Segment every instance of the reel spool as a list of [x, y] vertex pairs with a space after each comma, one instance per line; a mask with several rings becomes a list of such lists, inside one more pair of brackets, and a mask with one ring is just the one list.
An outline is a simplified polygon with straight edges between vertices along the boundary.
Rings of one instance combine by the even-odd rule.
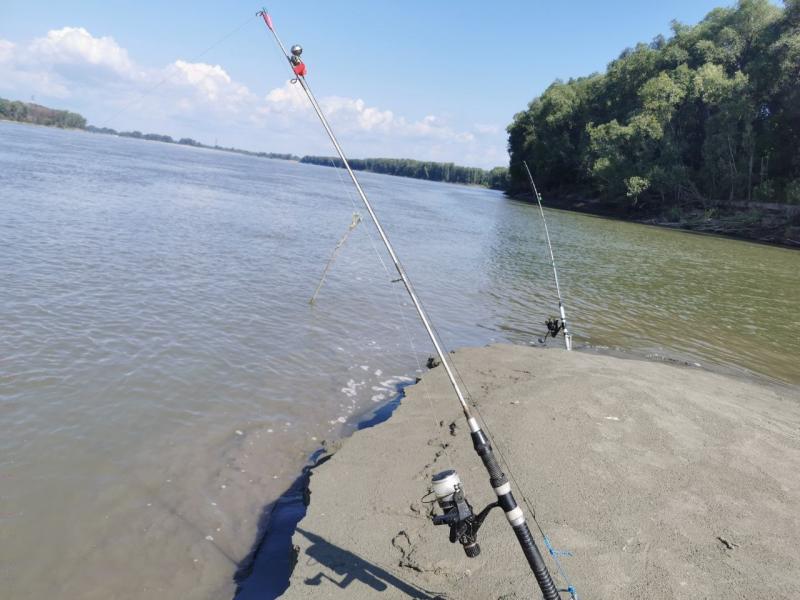
[[431, 482], [436, 501], [442, 511], [442, 515], [432, 515], [433, 525], [448, 525], [450, 530], [449, 542], [461, 544], [467, 557], [473, 558], [478, 556], [481, 550], [477, 540], [478, 531], [489, 512], [493, 508], [500, 505], [496, 502], [488, 505], [476, 516], [471, 505], [466, 499], [460, 478], [455, 470], [447, 470], [434, 475]]

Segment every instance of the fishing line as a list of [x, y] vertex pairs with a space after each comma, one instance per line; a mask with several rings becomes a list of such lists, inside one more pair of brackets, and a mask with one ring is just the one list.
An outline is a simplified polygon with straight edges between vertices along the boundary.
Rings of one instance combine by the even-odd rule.
[[[403, 302], [398, 289], [393, 283], [389, 269], [377, 247], [370, 228], [364, 227], [373, 250], [390, 282], [398, 313], [411, 350], [412, 355], [417, 365], [417, 373], [424, 373], [420, 359], [420, 355], [414, 343], [411, 328], [405, 316], [403, 307], [408, 305]], [[439, 427], [440, 420], [437, 415], [427, 383], [421, 377], [419, 383], [430, 412], [433, 417], [435, 427]], [[336, 172], [341, 185], [345, 187], [349, 199], [355, 210], [357, 209], [357, 204], [350, 187], [346, 186], [339, 167], [335, 163], [333, 157], [329, 157], [332, 166]], [[442, 449], [446, 464], [452, 468], [452, 460], [448, 450], [450, 444], [442, 442]]]
[[[407, 306], [402, 300], [400, 293], [396, 286], [391, 285], [398, 314], [410, 348], [412, 356], [417, 366], [416, 372], [423, 373], [423, 368], [420, 359], [420, 353], [415, 345], [410, 326], [404, 313], [404, 307]], [[345, 182], [341, 173], [341, 168], [336, 163], [333, 157], [328, 157], [331, 166], [335, 172], [340, 185], [344, 190], [354, 210], [355, 215], [358, 211], [358, 206], [351, 189]], [[365, 231], [372, 249], [386, 276], [391, 283], [395, 283], [392, 279], [388, 266], [378, 248], [370, 228], [365, 226]], [[424, 380], [420, 378], [419, 383], [424, 397], [434, 421], [434, 428], [440, 427], [442, 420], [438, 418], [428, 385]], [[442, 442], [442, 454], [448, 467], [452, 467], [452, 459], [448, 450], [450, 444]], [[291, 85], [292, 90], [299, 95], [294, 85]], [[281, 51], [276, 48], [277, 53]]]
[[[398, 312], [404, 329], [415, 361], [417, 365], [417, 372], [423, 373], [422, 365], [420, 359], [420, 355], [415, 346], [410, 326], [403, 312], [403, 306], [405, 306], [400, 297], [400, 293], [396, 286], [392, 284], [392, 288], [398, 308]], [[424, 378], [420, 378], [418, 384], [422, 389], [429, 411], [434, 421], [434, 428], [440, 428], [443, 421], [438, 418], [428, 385]], [[450, 444], [442, 441], [441, 446], [443, 456], [448, 467], [452, 468], [452, 458], [448, 450]], [[388, 270], [384, 265], [387, 276], [391, 277]]]
[[528, 500], [523, 487], [519, 485], [515, 475], [511, 466], [500, 446], [497, 438], [492, 432], [485, 417], [482, 413], [467, 384], [454, 361], [453, 366], [459, 380], [464, 387], [471, 404], [481, 420], [488, 434], [493, 439], [494, 443], [502, 462], [515, 484], [519, 490], [523, 500], [531, 513], [535, 521], [536, 518], [536, 510]]
[[[412, 355], [417, 366], [417, 372], [422, 374], [423, 370], [420, 355], [414, 343], [411, 328], [405, 316], [403, 307], [407, 305], [403, 302], [399, 291], [396, 286], [391, 285], [398, 313], [411, 350]], [[423, 391], [423, 395], [434, 420], [434, 426], [438, 427], [442, 421], [438, 418], [427, 383], [421, 378], [418, 383]], [[390, 272], [376, 244], [370, 228], [364, 227], [374, 253], [390, 282], [393, 283]], [[328, 158], [353, 207], [356, 212], [358, 207], [350, 187], [346, 185], [341, 173], [340, 168], [335, 162], [332, 156]], [[446, 464], [452, 468], [452, 460], [448, 450], [450, 444], [442, 442], [442, 449]]]
[[[493, 441], [498, 454], [505, 469], [514, 484], [520, 492], [523, 501], [530, 513], [560, 574], [568, 587], [565, 591], [569, 593], [573, 599], [577, 600], [577, 594], [558, 558], [559, 554], [566, 555], [554, 549], [549, 539], [538, 520], [536, 510], [534, 505], [525, 492], [525, 488], [520, 484], [499, 442], [499, 438], [494, 434], [473, 396], [457, 365], [454, 358], [452, 364], [455, 374], [465, 391], [467, 397], [482, 423], [488, 435]], [[561, 296], [558, 287], [558, 280], [556, 274], [556, 282], [560, 307], [561, 305]], [[432, 327], [441, 340], [441, 336], [436, 325], [431, 324]], [[552, 258], [552, 247], [550, 243], [548, 233], [547, 238]], [[421, 299], [420, 302], [427, 312], [427, 308]], [[543, 221], [546, 229], [546, 222], [542, 213]], [[555, 268], [554, 258], [552, 259], [554, 270]], [[541, 203], [539, 205], [541, 211]]]
[[[566, 590], [574, 600], [577, 600], [577, 593], [571, 583], [558, 557], [561, 553], [553, 548], [549, 538], [544, 531], [538, 520], [535, 506], [526, 493], [524, 487], [520, 484], [500, 443], [498, 438], [493, 432], [479, 406], [471, 392], [459, 369], [455, 360], [453, 360], [453, 369], [458, 379], [464, 388], [471, 405], [474, 409], [491, 439], [504, 467], [520, 494], [525, 505], [528, 509], [535, 524], [542, 537], [549, 552], [560, 574], [567, 585]], [[433, 325], [437, 335], [441, 338], [437, 328]]]
[[[117, 118], [126, 112], [135, 105], [151, 94], [157, 89], [167, 82], [175, 78], [179, 73], [173, 72], [166, 76], [154, 85], [143, 92], [138, 96], [129, 101], [120, 109], [105, 119], [101, 121], [100, 127], [105, 127], [113, 119]], [[214, 42], [200, 53], [190, 58], [188, 62], [195, 63], [208, 53], [243, 29], [252, 19], [249, 15], [248, 18], [232, 30]]]
[[530, 513], [531, 517], [544, 541], [550, 555], [567, 587], [564, 591], [568, 592], [573, 600], [578, 600], [577, 592], [571, 583], [562, 564], [559, 559], [559, 555], [571, 557], [571, 553], [555, 550], [537, 518], [537, 512], [534, 505], [528, 498], [524, 488], [518, 481], [502, 448], [498, 437], [494, 435], [486, 419], [472, 395], [466, 382], [454, 362], [454, 368], [471, 401], [471, 405], [474, 409], [492, 440], [503, 465], [520, 493], [524, 503]]
[[[453, 358], [452, 366], [458, 379], [464, 388], [471, 405], [477, 413], [490, 437], [494, 440], [498, 453], [505, 468], [515, 485], [520, 491], [522, 498], [547, 546], [563, 578], [569, 586], [569, 581], [555, 555], [549, 540], [538, 521], [535, 508], [517, 479], [505, 454], [499, 446], [496, 438], [490, 429], [486, 419], [480, 410], [456, 364]], [[399, 296], [399, 292], [393, 285], [393, 290], [399, 314], [414, 356], [418, 366], [418, 371], [422, 373], [422, 367], [409, 326], [402, 309], [404, 305]], [[437, 416], [430, 392], [423, 377], [420, 382], [430, 413], [434, 418], [435, 425], [439, 426], [440, 421]], [[391, 278], [390, 271], [377, 248], [369, 228], [365, 228], [374, 251], [387, 276]], [[448, 452], [449, 444], [443, 444], [443, 455], [448, 466], [452, 467], [452, 458]], [[339, 168], [331, 156], [330, 161], [332, 166], [336, 171], [341, 185], [345, 184]], [[347, 194], [355, 210], [357, 205], [349, 187], [345, 186], [347, 190]], [[432, 324], [432, 327], [441, 340], [441, 336], [436, 326]], [[420, 298], [420, 302], [427, 313], [427, 306]], [[576, 594], [573, 598], [577, 598]]]
[[[549, 553], [554, 561], [561, 576], [568, 586], [566, 590], [576, 600], [577, 596], [558, 558], [558, 551], [554, 550], [537, 517], [535, 508], [516, 476], [505, 453], [497, 442], [497, 439], [489, 427], [486, 419], [475, 401], [454, 360], [451, 359], [453, 370], [458, 380], [464, 388], [471, 407], [475, 409], [487, 433], [495, 442], [495, 446], [502, 463], [515, 486], [519, 489], [523, 502], [528, 509], [537, 528], [544, 541]], [[400, 316], [419, 369], [421, 372], [421, 365], [408, 324], [402, 309], [402, 302], [398, 296], [398, 289], [393, 289]], [[428, 386], [422, 385], [426, 402], [437, 426], [439, 423]], [[391, 277], [387, 265], [378, 251], [369, 228], [365, 228], [375, 253], [388, 277]], [[343, 178], [333, 158], [328, 158], [336, 172], [341, 184], [345, 185]], [[452, 465], [452, 459], [447, 449], [449, 445], [443, 444], [443, 454], [447, 463]], [[355, 209], [356, 205], [350, 188], [346, 186], [349, 198]], [[436, 335], [441, 340], [441, 335], [435, 325], [430, 324]], [[424, 310], [428, 312], [426, 305], [422, 300], [418, 299]]]
[[[393, 284], [391, 287], [400, 320], [411, 350], [412, 355], [417, 366], [417, 373], [423, 372], [420, 354], [415, 345], [409, 324], [404, 313], [404, 306], [408, 306], [402, 301], [399, 290]], [[355, 212], [358, 212], [358, 205], [351, 189], [345, 182], [341, 172], [341, 168], [336, 163], [333, 157], [327, 157]], [[390, 271], [383, 257], [378, 248], [370, 228], [365, 226], [365, 231], [373, 251], [390, 282], [394, 283], [391, 276]], [[421, 386], [425, 400], [433, 417], [435, 427], [439, 427], [439, 423], [443, 421], [438, 418], [428, 385], [420, 379]], [[443, 442], [442, 449], [446, 464], [452, 467], [452, 461], [448, 450], [449, 444]], [[289, 85], [293, 92], [300, 97], [300, 93], [294, 85]], [[281, 57], [285, 58], [278, 47], [274, 47]]]
[[475, 557], [481, 552], [477, 542], [477, 533], [485, 517], [492, 508], [501, 507], [514, 533], [545, 600], [559, 600], [560, 596], [526, 521], [525, 514], [514, 498], [511, 485], [496, 458], [489, 439], [478, 422], [472, 415], [471, 408], [454, 373], [450, 358], [428, 316], [380, 221], [347, 159], [305, 78], [307, 67], [301, 58], [302, 48], [298, 45], [293, 46], [290, 55], [277, 34], [269, 14], [265, 9], [258, 13], [263, 19], [288, 62], [288, 66], [301, 86], [342, 161], [386, 249], [412, 303], [435, 349], [461, 407], [469, 428], [474, 449], [484, 465], [489, 476], [489, 482], [497, 497], [497, 501], [488, 505], [476, 516], [465, 497], [460, 479], [455, 471], [449, 470], [434, 474], [432, 484], [442, 514], [433, 516], [433, 525], [447, 524], [450, 529], [450, 540], [461, 544], [468, 557]]

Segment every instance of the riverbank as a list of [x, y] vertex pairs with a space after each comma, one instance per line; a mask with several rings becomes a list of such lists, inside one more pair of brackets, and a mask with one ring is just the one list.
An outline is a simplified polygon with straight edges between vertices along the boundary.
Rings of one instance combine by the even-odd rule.
[[[715, 234], [738, 239], [800, 249], [800, 205], [751, 202], [741, 202], [714, 208], [691, 207], [666, 213], [641, 206], [635, 209], [631, 207], [611, 206], [597, 199], [588, 198], [575, 192], [543, 197], [543, 205], [549, 208], [572, 211], [637, 223], [701, 233]], [[514, 194], [512, 198], [526, 202], [536, 202], [531, 194]]]
[[[800, 482], [800, 394], [797, 389], [713, 374], [700, 369], [550, 349], [500, 345], [457, 352], [455, 361], [519, 481], [535, 505], [540, 522], [556, 546], [575, 554], [562, 560], [579, 592], [595, 598], [641, 597], [654, 598], [714, 597], [789, 598], [800, 596], [796, 540], [800, 534]], [[458, 469], [473, 507], [479, 508], [492, 500], [484, 471], [474, 455], [460, 412], [441, 368], [432, 370], [416, 385], [406, 389], [406, 399], [387, 423], [354, 434], [332, 458], [315, 470], [310, 482], [311, 503], [293, 538], [298, 557], [285, 598], [436, 598], [528, 598], [534, 582], [501, 514], [491, 514], [481, 532], [482, 555], [468, 560], [458, 546], [449, 544], [446, 530], [431, 526], [423, 499], [432, 473], [454, 466]]]

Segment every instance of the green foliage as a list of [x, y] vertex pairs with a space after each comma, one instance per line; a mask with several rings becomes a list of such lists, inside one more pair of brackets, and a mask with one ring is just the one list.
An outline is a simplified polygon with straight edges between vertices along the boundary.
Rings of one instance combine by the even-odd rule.
[[774, 181], [768, 180], [761, 183], [755, 187], [753, 195], [755, 200], [763, 202], [769, 202], [775, 195], [775, 186]]
[[299, 161], [299, 157], [289, 153], [256, 152], [230, 147], [224, 147], [216, 145], [212, 146], [206, 145], [192, 138], [185, 137], [177, 140], [168, 135], [158, 134], [153, 133], [143, 134], [139, 131], [135, 131], [129, 132], [125, 131], [119, 132], [111, 128], [104, 127], [100, 128], [91, 125], [87, 125], [86, 130], [93, 133], [115, 135], [121, 137], [128, 137], [150, 141], [155, 141], [165, 143], [172, 143], [202, 148], [211, 149], [257, 157], [275, 159]]
[[800, 204], [800, 178], [787, 184], [786, 189], [786, 199], [788, 203], [793, 204]]
[[143, 139], [154, 141], [158, 141], [168, 143], [175, 143], [172, 137], [167, 135], [155, 134], [144, 134]]
[[606, 72], [566, 82], [556, 81], [516, 116], [508, 128], [510, 157], [509, 188], [514, 192], [528, 189], [524, 171], [517, 167], [525, 159], [543, 186], [575, 190], [602, 198], [608, 205], [661, 207], [668, 214], [669, 208], [695, 202], [705, 208], [741, 200], [793, 202], [798, 192], [794, 182], [800, 181], [800, 0], [786, 0], [783, 10], [767, 0], [740, 0], [735, 7], [715, 9], [694, 27], [672, 22], [673, 36], [627, 49], [608, 65]]
[[0, 98], [0, 119], [31, 123], [40, 125], [81, 129], [85, 128], [86, 124], [85, 118], [79, 114], [66, 111], [53, 109], [36, 104], [17, 101], [12, 101]]
[[676, 206], [671, 206], [667, 212], [667, 216], [670, 222], [674, 223], [682, 221], [683, 216], [683, 212], [680, 207]]
[[639, 91], [639, 96], [643, 111], [655, 117], [662, 125], [668, 123], [672, 117], [676, 108], [681, 104], [688, 94], [685, 83], [676, 77], [677, 81], [672, 78], [666, 72], [662, 72], [646, 82]]
[[[472, 167], [457, 166], [451, 163], [426, 162], [409, 159], [377, 158], [349, 159], [350, 166], [355, 170], [361, 170], [392, 175], [437, 181], [485, 186], [494, 189], [506, 189], [508, 182], [508, 169], [501, 167], [496, 167], [490, 171]], [[342, 168], [343, 164], [340, 158], [320, 156], [305, 156], [299, 161], [303, 163]]]
[[626, 195], [631, 198], [633, 198], [633, 203], [636, 204], [640, 195], [650, 187], [650, 181], [645, 178], [637, 176], [633, 176], [625, 180], [627, 190]]

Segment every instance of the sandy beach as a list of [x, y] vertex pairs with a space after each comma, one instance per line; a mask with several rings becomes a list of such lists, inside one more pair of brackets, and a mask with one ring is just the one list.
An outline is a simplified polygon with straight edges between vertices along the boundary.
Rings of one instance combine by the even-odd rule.
[[[717, 374], [697, 368], [552, 349], [499, 345], [458, 351], [453, 358], [479, 410], [554, 546], [573, 553], [560, 559], [581, 598], [800, 598], [800, 477], [800, 393], [797, 388]], [[494, 499], [484, 470], [473, 450], [461, 413], [441, 368], [434, 368], [406, 392], [406, 397], [389, 421], [356, 433], [327, 461], [315, 469], [310, 481], [311, 503], [293, 537], [298, 559], [284, 598], [539, 598], [538, 590], [503, 514], [494, 510], [480, 532], [481, 556], [469, 560], [458, 545], [449, 544], [446, 528], [432, 526], [424, 499], [432, 474], [448, 468], [457, 468], [472, 506], [479, 510]], [[558, 586], [565, 587], [549, 556], [545, 556]], [[544, 554], [541, 537], [532, 521], [530, 526]]]

